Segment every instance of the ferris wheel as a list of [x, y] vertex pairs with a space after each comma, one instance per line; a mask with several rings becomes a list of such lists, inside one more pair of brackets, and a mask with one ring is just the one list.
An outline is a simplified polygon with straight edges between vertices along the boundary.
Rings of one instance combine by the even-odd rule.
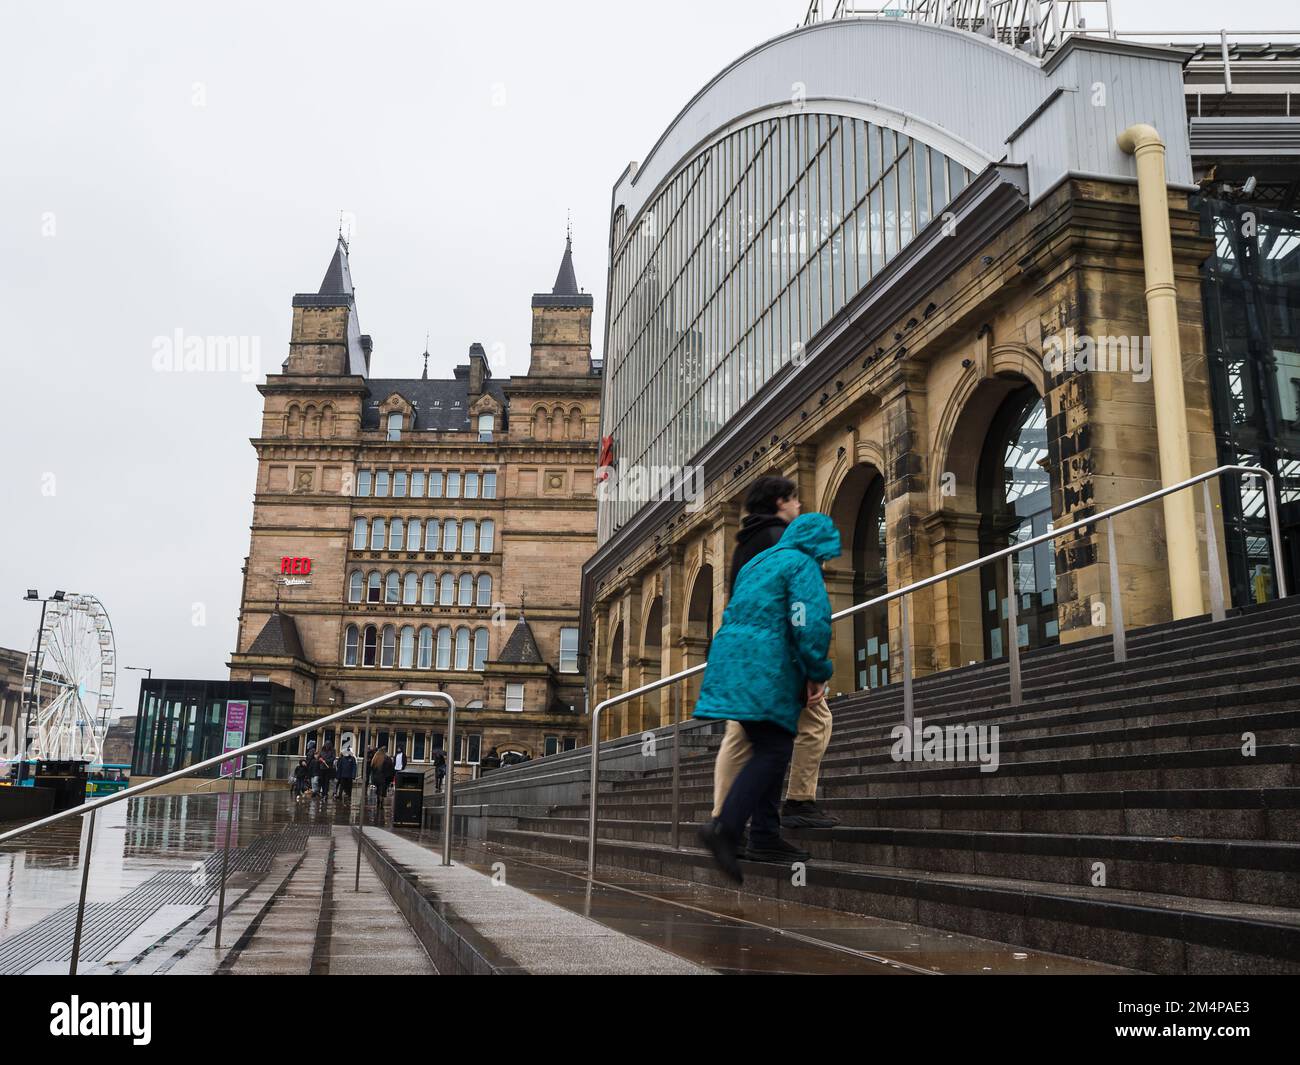
[[32, 693], [28, 719], [29, 757], [40, 759], [73, 760], [102, 763], [101, 742], [113, 700], [116, 673], [114, 636], [109, 616], [100, 601], [92, 595], [69, 594], [61, 601], [49, 601], [43, 622], [25, 662], [24, 691]]

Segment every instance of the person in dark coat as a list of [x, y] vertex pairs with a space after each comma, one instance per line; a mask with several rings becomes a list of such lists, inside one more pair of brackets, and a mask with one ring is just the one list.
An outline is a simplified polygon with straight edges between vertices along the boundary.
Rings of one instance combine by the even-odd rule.
[[778, 542], [789, 523], [799, 516], [801, 507], [794, 482], [784, 477], [769, 475], [758, 479], [748, 492], [745, 502], [745, 513], [738, 533], [728, 574], [727, 591], [730, 596], [738, 571], [755, 556]]
[[350, 748], [344, 748], [336, 764], [337, 790], [337, 796], [350, 804], [352, 791], [352, 784], [357, 772], [356, 760], [352, 753]]
[[[821, 761], [829, 744], [832, 728], [832, 715], [826, 699], [822, 698], [806, 707], [799, 720], [785, 801], [781, 813], [781, 824], [788, 827], [835, 827], [841, 820], [817, 806], [815, 799]], [[794, 482], [784, 477], [770, 475], [759, 478], [750, 489], [745, 500], [746, 513], [737, 536], [728, 578], [728, 595], [733, 588], [736, 575], [743, 566], [763, 551], [779, 542], [789, 523], [799, 516], [801, 507]], [[749, 756], [749, 744], [739, 722], [728, 723], [715, 765], [713, 818], [720, 817], [723, 803], [735, 777]]]
[[780, 788], [791, 756], [801, 714], [809, 704], [822, 698], [834, 667], [830, 659], [831, 609], [820, 565], [841, 554], [840, 534], [828, 516], [811, 512], [793, 520], [777, 545], [755, 556], [739, 572], [720, 628], [712, 642], [694, 717], [740, 722], [751, 750], [728, 792], [719, 817], [700, 831], [700, 840], [726, 875], [739, 882], [743, 880], [738, 858], [745, 825], [750, 824], [750, 856], [760, 853], [767, 861], [803, 861], [809, 855], [780, 838]]
[[486, 755], [481, 758], [480, 763], [480, 772], [484, 772], [497, 769], [501, 766], [501, 759], [498, 754], [496, 747], [492, 747]]

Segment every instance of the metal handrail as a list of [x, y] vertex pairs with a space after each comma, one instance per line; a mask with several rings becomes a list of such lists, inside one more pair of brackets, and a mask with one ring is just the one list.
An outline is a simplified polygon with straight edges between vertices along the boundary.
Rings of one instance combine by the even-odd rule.
[[263, 768], [263, 763], [259, 762], [252, 762], [237, 770], [232, 774], [220, 774], [216, 777], [199, 784], [196, 790], [200, 790], [220, 781], [230, 779], [231, 775], [236, 777], [243, 773], [254, 768]]
[[[366, 710], [366, 735], [370, 735], [370, 708], [401, 698], [429, 698], [445, 702], [448, 708], [447, 751], [454, 751], [456, 702], [448, 692], [401, 689], [373, 698], [294, 727], [270, 737], [218, 755], [85, 804], [38, 820], [0, 834], [0, 845], [41, 828], [89, 814], [85, 836], [80, 892], [70, 965], [70, 975], [76, 975], [84, 913], [96, 813], [103, 807], [138, 796], [167, 784], [250, 754]], [[227, 810], [225, 841], [223, 849], [215, 944], [219, 949], [225, 905], [225, 886], [233, 813], [233, 806]], [[442, 865], [451, 866], [452, 809], [454, 782], [449, 772], [446, 782]], [[366, 793], [362, 790], [358, 833], [364, 835]], [[354, 890], [359, 890], [360, 856], [362, 848], [358, 844]], [[228, 795], [233, 798], [237, 773], [225, 775], [230, 782]]]
[[[1278, 512], [1279, 498], [1272, 473], [1258, 467], [1226, 464], [1047, 532], [833, 613], [830, 620], [838, 621], [872, 607], [900, 599], [900, 628], [902, 641], [904, 722], [910, 729], [913, 715], [911, 663], [911, 639], [906, 596], [1007, 557], [1008, 561], [1008, 656], [1012, 706], [1021, 703], [1021, 685], [1014, 576], [1010, 569], [1017, 553], [1077, 531], [1107, 521], [1112, 636], [1116, 662], [1127, 661], [1117, 555], [1111, 518], [1202, 482], [1203, 486], [1211, 615], [1216, 622], [1226, 616], [1222, 575], [1218, 562], [1217, 538], [1208, 481], [1231, 472], [1263, 477], [1274, 559], [1274, 573], [1278, 598], [1287, 598]], [[706, 662], [603, 700], [592, 709], [590, 789], [588, 827], [588, 877], [594, 877], [597, 839], [600, 746], [599, 719], [605, 709], [703, 672], [708, 667]], [[674, 848], [679, 844], [678, 814], [680, 783], [679, 738], [676, 733], [682, 722], [673, 722], [672, 837]]]

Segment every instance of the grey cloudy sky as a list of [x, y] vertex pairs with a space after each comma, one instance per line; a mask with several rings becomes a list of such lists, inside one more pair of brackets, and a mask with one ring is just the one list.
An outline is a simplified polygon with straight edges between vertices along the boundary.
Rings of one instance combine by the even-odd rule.
[[[630, 159], [642, 159], [669, 121], [708, 78], [750, 47], [801, 22], [804, 0], [450, 4], [381, 2], [65, 3], [4, 1], [0, 16], [0, 319], [4, 323], [2, 419], [6, 517], [0, 554], [0, 646], [29, 648], [40, 608], [20, 601], [26, 587], [97, 594], [113, 618], [120, 665], [152, 666], [156, 676], [222, 678], [235, 637], [242, 560], [247, 552], [261, 396], [239, 373], [162, 373], [155, 371], [155, 337], [220, 335], [257, 338], [263, 372], [276, 370], [287, 352], [291, 296], [317, 288], [330, 258], [340, 209], [349, 213], [360, 325], [375, 338], [374, 376], [417, 376], [427, 331], [433, 375], [447, 375], [475, 339], [501, 355], [496, 372], [526, 370], [530, 293], [550, 289], [563, 245], [566, 211], [572, 211], [578, 280], [596, 296], [596, 329], [602, 330], [610, 188]], [[1116, 1], [1120, 27], [1212, 29], [1229, 17], [1221, 2]], [[1275, 28], [1294, 21], [1288, 4], [1257, 1], [1230, 9], [1233, 28]], [[139, 674], [119, 671], [117, 706], [134, 711]]]

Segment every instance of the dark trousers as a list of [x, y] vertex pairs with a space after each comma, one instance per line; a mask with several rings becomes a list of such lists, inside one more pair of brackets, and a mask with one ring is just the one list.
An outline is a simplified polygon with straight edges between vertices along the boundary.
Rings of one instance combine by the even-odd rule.
[[751, 843], [760, 844], [779, 838], [781, 786], [792, 755], [795, 735], [772, 723], [764, 721], [741, 721], [742, 726], [751, 745], [751, 756], [736, 777], [724, 803], [719, 820], [727, 832], [738, 840], [749, 822]]
[[342, 778], [338, 780], [338, 792], [340, 797], [349, 802], [351, 801], [352, 787], [352, 778]]

